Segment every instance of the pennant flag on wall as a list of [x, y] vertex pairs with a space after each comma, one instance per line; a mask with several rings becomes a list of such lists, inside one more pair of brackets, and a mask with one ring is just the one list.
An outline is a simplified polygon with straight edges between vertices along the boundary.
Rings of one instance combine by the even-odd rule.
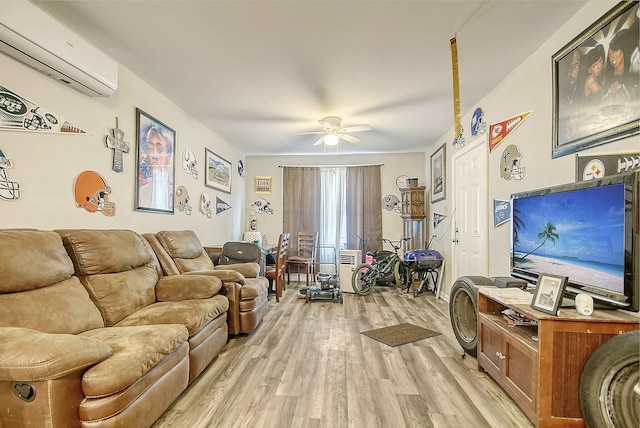
[[216, 215], [217, 215], [231, 208], [231, 206], [216, 196]]
[[434, 212], [433, 217], [433, 228], [435, 229], [446, 217], [445, 215], [439, 214]]
[[494, 228], [510, 220], [511, 214], [511, 210], [510, 201], [502, 200], [498, 200], [494, 199], [493, 203], [494, 207]]
[[602, 178], [608, 176], [622, 173], [634, 170], [640, 167], [640, 153], [625, 153], [606, 155], [580, 156], [576, 156], [576, 181], [585, 181]]
[[460, 101], [459, 80], [458, 57], [456, 36], [449, 40], [451, 46], [452, 66], [453, 88], [454, 119], [454, 132], [455, 134], [453, 144], [454, 147], [459, 148], [464, 146], [464, 139], [462, 136], [462, 130], [460, 110]]
[[523, 123], [526, 118], [531, 114], [531, 111], [511, 117], [501, 122], [499, 122], [490, 126], [490, 152], [512, 132]]
[[0, 85], [0, 130], [9, 130], [26, 131], [46, 133], [65, 133], [86, 134], [86, 132], [47, 110], [22, 97]]

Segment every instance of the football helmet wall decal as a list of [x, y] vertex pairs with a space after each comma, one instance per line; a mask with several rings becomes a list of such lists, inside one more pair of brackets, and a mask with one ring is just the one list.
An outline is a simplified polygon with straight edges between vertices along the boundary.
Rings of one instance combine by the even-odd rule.
[[194, 179], [198, 179], [197, 162], [194, 152], [186, 148], [183, 152], [183, 169], [188, 173], [193, 176]]
[[7, 171], [5, 171], [13, 166], [9, 158], [6, 157], [0, 148], [0, 199], [7, 200], [19, 200], [21, 195], [20, 192], [20, 186], [18, 182], [10, 180], [7, 175]]
[[522, 155], [517, 146], [510, 144], [503, 151], [500, 162], [500, 175], [506, 180], [513, 178], [517, 180], [522, 180], [524, 177], [524, 167], [520, 165], [520, 160]]
[[190, 205], [190, 198], [187, 190], [184, 185], [180, 185], [176, 190], [176, 195], [175, 202], [177, 207], [180, 211], [184, 211], [187, 215], [191, 215], [192, 211], [192, 207]]
[[82, 172], [76, 180], [75, 187], [75, 199], [77, 207], [81, 207], [90, 212], [100, 211], [106, 216], [114, 216], [116, 211], [115, 203], [109, 201], [108, 196], [111, 192], [111, 188], [106, 183], [103, 177], [95, 171], [88, 170]]
[[206, 192], [202, 192], [200, 200], [200, 211], [209, 218], [211, 218], [212, 212], [211, 205], [211, 201], [209, 196]]

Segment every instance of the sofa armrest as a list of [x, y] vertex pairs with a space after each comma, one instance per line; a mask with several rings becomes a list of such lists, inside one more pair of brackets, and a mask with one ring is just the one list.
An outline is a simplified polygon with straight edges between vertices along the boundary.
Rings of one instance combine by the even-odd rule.
[[214, 276], [218, 278], [223, 282], [235, 282], [244, 285], [245, 281], [245, 276], [240, 273], [240, 272], [233, 270], [224, 269], [220, 269], [216, 268], [215, 270], [206, 272], [209, 275]]
[[215, 266], [215, 271], [222, 270], [232, 270], [237, 272], [241, 274], [245, 278], [255, 278], [259, 276], [260, 270], [260, 264], [252, 262], [248, 262], [246, 263], [241, 263], [227, 264], [219, 265]]
[[108, 358], [112, 353], [111, 347], [105, 343], [91, 338], [68, 334], [53, 334], [25, 328], [13, 327], [0, 327], [0, 381], [33, 381], [57, 379], [96, 364]]
[[193, 299], [204, 299], [209, 298], [219, 293], [222, 287], [222, 281], [215, 276], [196, 272], [189, 274], [165, 276], [161, 278], [156, 286], [156, 299], [159, 301], [179, 301]]

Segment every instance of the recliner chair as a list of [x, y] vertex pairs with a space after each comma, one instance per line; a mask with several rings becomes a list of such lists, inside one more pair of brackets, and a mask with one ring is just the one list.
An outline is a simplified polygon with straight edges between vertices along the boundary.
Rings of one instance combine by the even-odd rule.
[[216, 267], [202, 246], [196, 234], [190, 230], [182, 231], [161, 231], [155, 234], [149, 233], [142, 235], [149, 243], [156, 254], [164, 275], [210, 275], [218, 277], [227, 291], [227, 297], [229, 301], [229, 308], [227, 320], [230, 334], [248, 333], [254, 330], [260, 323], [268, 311], [268, 280], [264, 277], [259, 277], [259, 265], [255, 263], [242, 263], [230, 264]]

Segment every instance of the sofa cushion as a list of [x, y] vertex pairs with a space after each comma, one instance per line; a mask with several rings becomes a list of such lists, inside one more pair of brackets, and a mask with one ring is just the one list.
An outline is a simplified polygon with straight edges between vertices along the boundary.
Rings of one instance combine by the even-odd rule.
[[98, 309], [91, 300], [87, 292], [80, 282], [77, 277], [72, 277], [59, 283], [43, 288], [16, 293], [0, 294], [0, 327], [21, 327], [33, 329], [48, 333], [58, 333], [75, 334], [91, 329], [104, 327], [105, 323]]
[[78, 275], [84, 276], [96, 274], [116, 273], [126, 271], [152, 263], [152, 255], [140, 235], [130, 230], [93, 230], [62, 231], [64, 244], [75, 266], [75, 270]]
[[159, 302], [148, 306], [134, 313], [121, 321], [117, 326], [135, 326], [155, 324], [180, 324], [184, 326], [188, 329], [190, 337], [197, 333], [212, 320], [228, 311], [229, 305], [228, 298], [219, 294], [208, 299], [178, 301], [166, 302]]
[[64, 244], [76, 269], [76, 273], [103, 317], [107, 327], [114, 325], [127, 316], [142, 308], [156, 302], [155, 287], [158, 280], [158, 271], [148, 246], [142, 237], [133, 231], [125, 230], [73, 230], [71, 231], [57, 231], [62, 235]]
[[27, 381], [34, 381], [56, 379], [104, 360], [112, 354], [112, 350], [109, 345], [93, 338], [66, 334], [49, 334], [30, 329], [14, 327], [3, 327], [0, 331], [0, 355], [4, 356], [0, 364], [0, 381], [10, 381], [14, 380]]
[[155, 288], [157, 277], [155, 268], [151, 264], [125, 272], [89, 276], [80, 278], [104, 318], [106, 327], [115, 325], [124, 318], [156, 301]]
[[0, 293], [12, 293], [46, 287], [69, 278], [75, 273], [73, 266], [62, 244], [60, 237], [56, 233], [48, 231], [22, 230], [2, 230], [0, 234], [0, 279]]
[[191, 259], [199, 257], [203, 250], [203, 248], [195, 232], [188, 230], [182, 231], [159, 231], [156, 235], [163, 246], [173, 258], [184, 258]]
[[81, 334], [81, 336], [97, 340], [109, 345], [113, 351], [112, 356], [88, 369], [83, 376], [82, 383], [83, 391], [87, 397], [92, 398], [106, 396], [123, 390], [138, 380], [188, 340], [188, 334], [186, 329], [183, 325], [168, 324], [164, 325], [132, 326], [128, 327], [114, 327], [92, 330]]

